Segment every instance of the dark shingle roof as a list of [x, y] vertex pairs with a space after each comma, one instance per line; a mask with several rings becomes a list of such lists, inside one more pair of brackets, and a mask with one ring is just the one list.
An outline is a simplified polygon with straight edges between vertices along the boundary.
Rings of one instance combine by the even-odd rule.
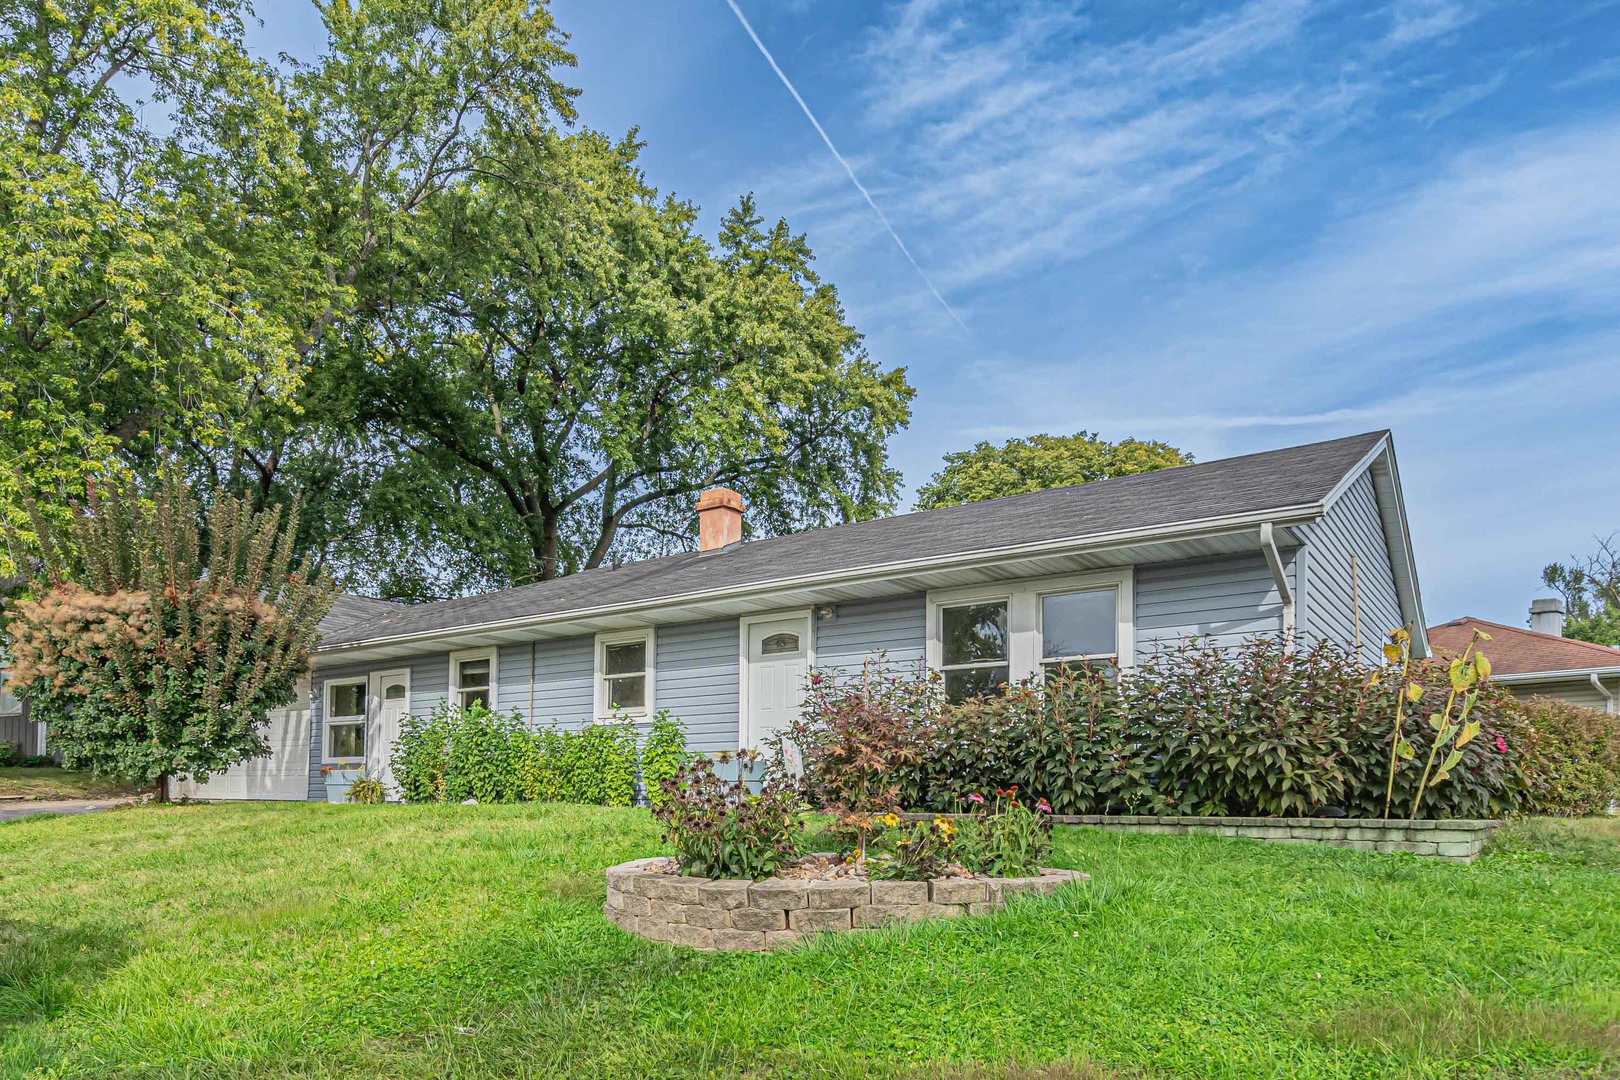
[[987, 551], [1012, 545], [1159, 528], [1233, 515], [1250, 514], [1319, 503], [1388, 433], [1375, 433], [930, 511], [918, 512], [754, 541], [706, 555], [686, 553], [585, 572], [488, 594], [419, 605], [395, 605], [390, 612], [328, 635], [323, 644], [330, 646], [615, 605], [655, 601], [715, 589]]
[[376, 619], [406, 610], [402, 604], [346, 593], [341, 593], [336, 597], [330, 612], [319, 621], [318, 628], [323, 640], [344, 635]]

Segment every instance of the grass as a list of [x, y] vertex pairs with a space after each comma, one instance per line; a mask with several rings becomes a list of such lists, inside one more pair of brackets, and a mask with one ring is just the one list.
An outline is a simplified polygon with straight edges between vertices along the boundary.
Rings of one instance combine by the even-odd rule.
[[0, 767], [0, 796], [21, 796], [33, 800], [84, 799], [104, 799], [129, 797], [137, 793], [130, 785], [120, 782], [94, 779], [87, 774], [55, 767]]
[[833, 938], [775, 955], [699, 954], [626, 936], [600, 917], [603, 866], [661, 850], [644, 812], [566, 807], [432, 807], [218, 804], [138, 809], [0, 825], [0, 1076], [253, 1078], [266, 1077], [687, 1076], [1113, 1080], [1119, 1077], [1614, 1076], [1620, 1068], [1620, 869], [1614, 823], [1526, 823], [1506, 829], [1473, 866], [1301, 846], [1062, 829], [1052, 863], [1090, 870], [1094, 881], [990, 917]]

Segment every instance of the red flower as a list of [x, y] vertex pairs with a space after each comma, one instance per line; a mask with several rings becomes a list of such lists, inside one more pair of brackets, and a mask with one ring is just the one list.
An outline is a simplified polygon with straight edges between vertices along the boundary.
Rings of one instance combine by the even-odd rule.
[[1495, 739], [1496, 746], [1499, 752], [1505, 754], [1508, 750], [1508, 744], [1502, 735], [1498, 734]]

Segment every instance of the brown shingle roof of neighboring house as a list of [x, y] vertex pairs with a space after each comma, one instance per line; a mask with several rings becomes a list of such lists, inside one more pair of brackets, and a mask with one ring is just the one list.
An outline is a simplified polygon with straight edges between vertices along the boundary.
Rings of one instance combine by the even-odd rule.
[[1483, 647], [1494, 672], [1499, 675], [1511, 675], [1620, 667], [1620, 649], [1552, 635], [1469, 617], [1464, 617], [1429, 628], [1428, 632], [1431, 648], [1436, 655], [1459, 654], [1466, 648], [1476, 627], [1491, 636], [1492, 640]]

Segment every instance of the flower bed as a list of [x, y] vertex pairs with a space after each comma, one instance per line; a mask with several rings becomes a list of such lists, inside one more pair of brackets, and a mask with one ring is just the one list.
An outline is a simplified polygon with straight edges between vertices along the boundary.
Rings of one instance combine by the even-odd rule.
[[1018, 893], [1047, 894], [1064, 885], [1090, 879], [1079, 871], [1041, 868], [1038, 876], [1011, 878], [976, 876], [944, 877], [926, 881], [872, 880], [856, 876], [801, 878], [774, 877], [758, 881], [738, 879], [708, 879], [680, 876], [674, 859], [657, 857], [620, 864], [606, 870], [607, 891], [604, 914], [620, 928], [646, 938], [704, 950], [761, 951], [800, 941], [806, 934], [864, 929], [922, 920], [986, 914], [1005, 904], [1007, 896]]

